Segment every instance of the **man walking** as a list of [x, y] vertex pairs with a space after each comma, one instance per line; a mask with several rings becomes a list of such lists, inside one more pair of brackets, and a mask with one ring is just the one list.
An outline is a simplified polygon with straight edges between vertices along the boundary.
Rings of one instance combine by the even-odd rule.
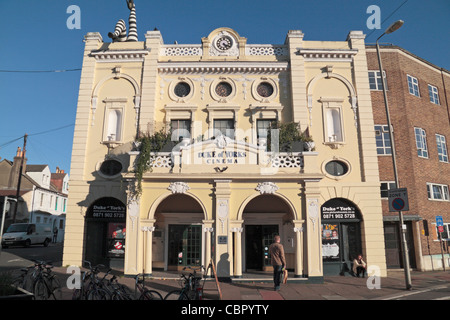
[[271, 244], [269, 248], [269, 252], [271, 256], [271, 261], [274, 271], [273, 276], [275, 289], [276, 291], [280, 290], [281, 276], [286, 265], [286, 263], [283, 245], [280, 242], [281, 240], [279, 235], [275, 235], [274, 239], [274, 243]]

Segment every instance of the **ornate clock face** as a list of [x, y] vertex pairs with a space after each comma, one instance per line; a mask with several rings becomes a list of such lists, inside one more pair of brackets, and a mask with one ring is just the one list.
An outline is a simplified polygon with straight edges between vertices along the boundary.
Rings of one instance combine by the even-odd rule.
[[222, 36], [217, 39], [216, 44], [217, 48], [221, 50], [227, 50], [231, 48], [232, 44], [232, 40], [230, 37], [226, 36]]

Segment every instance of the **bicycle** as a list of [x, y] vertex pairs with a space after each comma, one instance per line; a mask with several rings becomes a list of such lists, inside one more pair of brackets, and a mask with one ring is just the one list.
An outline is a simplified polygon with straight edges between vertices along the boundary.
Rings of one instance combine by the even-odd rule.
[[101, 280], [98, 277], [98, 273], [100, 273], [100, 269], [106, 267], [100, 264], [93, 267], [89, 261], [84, 261], [84, 263], [88, 265], [89, 271], [87, 272], [82, 272], [82, 279], [81, 283], [80, 288], [75, 290], [72, 296], [72, 300], [110, 300], [111, 295], [105, 288], [103, 281], [112, 269], [109, 270]]
[[48, 300], [52, 295], [55, 300], [60, 299], [62, 294], [61, 290], [61, 286], [59, 280], [52, 270], [53, 266], [50, 262], [40, 261], [35, 261], [35, 267], [31, 278], [34, 278], [33, 289], [34, 296], [36, 300]]
[[[141, 293], [138, 299], [139, 300], [163, 300], [163, 298], [161, 294], [155, 290], [152, 290], [145, 287], [145, 281], [144, 274], [143, 274], [139, 274], [135, 276], [135, 296], [137, 296], [137, 288]], [[140, 280], [140, 275], [142, 275], [142, 280]]]
[[[184, 267], [183, 270], [190, 269], [194, 272], [190, 272], [188, 276], [181, 274], [180, 279], [182, 283], [182, 290], [174, 290], [170, 292], [165, 296], [164, 300], [203, 300], [203, 287], [200, 283], [202, 277], [197, 276], [197, 270], [191, 267]], [[200, 270], [204, 269], [204, 266], [199, 266]]]

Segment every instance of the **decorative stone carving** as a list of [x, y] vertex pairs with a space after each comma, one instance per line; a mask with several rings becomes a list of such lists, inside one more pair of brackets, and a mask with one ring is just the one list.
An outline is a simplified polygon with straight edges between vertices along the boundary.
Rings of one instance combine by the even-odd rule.
[[224, 199], [222, 199], [218, 201], [218, 207], [217, 211], [220, 222], [221, 220], [222, 230], [222, 234], [224, 231], [224, 224], [228, 216], [228, 200]]
[[274, 194], [279, 188], [275, 183], [271, 182], [262, 182], [264, 183], [259, 183], [255, 190], [259, 191], [262, 194]]
[[222, 149], [226, 147], [231, 140], [231, 139], [223, 135], [219, 135], [215, 140], [214, 142], [216, 143], [217, 147]]
[[173, 182], [169, 184], [168, 190], [169, 190], [174, 194], [180, 193], [183, 194], [187, 192], [190, 188], [187, 183], [183, 182]]
[[317, 220], [319, 216], [319, 209], [318, 200], [316, 199], [309, 199], [308, 202], [308, 214], [309, 218], [313, 224], [313, 230], [315, 230], [315, 225]]

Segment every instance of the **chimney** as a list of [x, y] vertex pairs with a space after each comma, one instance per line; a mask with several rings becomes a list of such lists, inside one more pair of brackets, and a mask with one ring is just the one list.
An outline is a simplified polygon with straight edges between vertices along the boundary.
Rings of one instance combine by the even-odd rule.
[[8, 183], [8, 187], [11, 188], [17, 188], [17, 186], [19, 174], [22, 158], [23, 158], [23, 164], [22, 174], [26, 173], [26, 166], [27, 158], [24, 158], [23, 157], [23, 152], [19, 146], [17, 149], [16, 155], [14, 158], [13, 164], [11, 168], [10, 175]]

